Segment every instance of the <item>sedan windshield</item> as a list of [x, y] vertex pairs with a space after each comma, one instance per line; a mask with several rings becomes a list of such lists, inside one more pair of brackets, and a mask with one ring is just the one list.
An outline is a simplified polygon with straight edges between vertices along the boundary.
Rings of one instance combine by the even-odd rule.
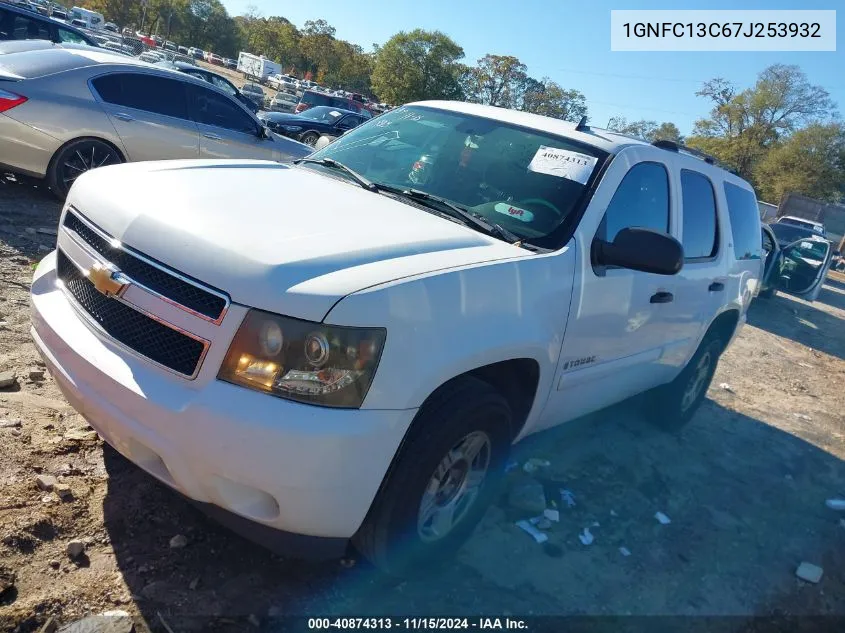
[[779, 242], [782, 244], [790, 243], [814, 235], [814, 231], [808, 227], [780, 222], [770, 225], [770, 227], [775, 234]]
[[417, 190], [445, 200], [492, 224], [498, 225], [522, 239], [543, 246], [543, 239], [568, 219], [584, 195], [590, 178], [607, 155], [599, 149], [562, 137], [462, 113], [418, 106], [398, 108], [356, 128], [311, 156], [315, 159], [331, 158], [376, 184], [392, 188]]

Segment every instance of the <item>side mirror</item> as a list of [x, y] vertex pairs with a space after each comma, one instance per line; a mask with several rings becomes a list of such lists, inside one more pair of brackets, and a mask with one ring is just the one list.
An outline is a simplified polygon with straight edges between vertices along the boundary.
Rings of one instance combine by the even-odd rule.
[[257, 130], [257, 134], [258, 138], [262, 139], [266, 139], [271, 138], [270, 134], [269, 134], [267, 129], [262, 123]]
[[675, 275], [682, 269], [684, 257], [682, 244], [672, 236], [652, 229], [638, 228], [623, 228], [616, 236], [612, 243], [597, 239], [592, 244], [592, 260], [594, 264], [602, 266], [613, 266], [662, 275]]

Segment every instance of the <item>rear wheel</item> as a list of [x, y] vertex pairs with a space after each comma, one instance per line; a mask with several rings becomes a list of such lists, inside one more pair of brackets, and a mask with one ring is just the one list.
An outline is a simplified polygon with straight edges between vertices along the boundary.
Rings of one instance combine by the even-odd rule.
[[61, 199], [65, 198], [73, 182], [83, 173], [102, 166], [124, 162], [119, 152], [112, 145], [97, 139], [87, 139], [83, 138], [71, 142], [59, 150], [53, 158], [48, 169], [47, 175], [49, 188]]
[[385, 482], [353, 543], [362, 554], [383, 571], [396, 576], [411, 576], [452, 555], [471, 534], [491, 503], [501, 478], [511, 442], [511, 412], [506, 400], [485, 382], [471, 377], [463, 377], [453, 381], [434, 394], [421, 408]]
[[682, 371], [672, 382], [657, 388], [646, 394], [648, 413], [652, 421], [664, 430], [671, 431], [680, 429], [690, 421], [701, 404], [711, 383], [721, 354], [726, 344], [716, 332], [709, 332], [702, 341], [696, 352]]

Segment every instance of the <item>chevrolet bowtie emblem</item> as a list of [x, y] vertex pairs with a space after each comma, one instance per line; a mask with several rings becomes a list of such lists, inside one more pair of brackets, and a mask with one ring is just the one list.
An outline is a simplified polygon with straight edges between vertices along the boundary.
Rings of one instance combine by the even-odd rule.
[[117, 296], [129, 285], [119, 270], [113, 267], [105, 266], [99, 263], [95, 263], [88, 272], [88, 278], [99, 292], [107, 296]]

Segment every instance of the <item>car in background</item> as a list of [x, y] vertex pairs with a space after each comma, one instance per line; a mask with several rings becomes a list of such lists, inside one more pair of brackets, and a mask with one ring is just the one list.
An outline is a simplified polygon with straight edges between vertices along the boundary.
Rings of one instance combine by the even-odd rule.
[[51, 19], [58, 20], [63, 22], [67, 22], [68, 18], [68, 14], [65, 10], [57, 9], [53, 9], [50, 15]]
[[105, 22], [107, 23], [103, 24], [102, 29], [113, 33], [119, 33], [119, 29], [116, 24], [115, 24], [111, 22]]
[[130, 56], [134, 56], [134, 52], [132, 47], [114, 42], [110, 41], [102, 44], [102, 48], [124, 55]]
[[3, 89], [0, 93], [0, 164], [17, 173], [44, 179], [55, 194], [62, 198], [79, 175], [94, 168], [115, 163], [172, 159], [229, 158], [283, 161], [305, 156], [311, 148], [272, 133], [242, 104], [218, 88], [186, 74], [150, 65], [100, 49], [68, 50], [58, 47], [47, 50], [32, 50], [0, 56], [0, 75], [3, 79]]
[[218, 74], [198, 66], [183, 62], [162, 61], [157, 63], [159, 66], [184, 73], [207, 82], [219, 88], [231, 96], [235, 98], [254, 113], [258, 111], [258, 106], [255, 101], [238, 90], [232, 82]]
[[215, 54], [212, 53], [209, 57], [209, 63], [210, 63], [214, 65], [222, 66], [224, 65], [224, 61], [222, 56]]
[[188, 55], [196, 59], [204, 59], [205, 52], [201, 49], [192, 47], [188, 49]]
[[298, 103], [298, 97], [294, 94], [282, 91], [278, 91], [269, 104], [269, 111], [276, 112], [293, 113]]
[[290, 92], [295, 92], [297, 87], [297, 81], [295, 78], [288, 75], [280, 74], [276, 74], [268, 77], [267, 84], [275, 89]]
[[83, 20], [78, 18], [74, 18], [70, 21], [70, 25], [81, 29], [85, 29], [89, 27], [85, 20]]
[[824, 224], [821, 222], [815, 221], [793, 216], [782, 216], [776, 220], [776, 224], [784, 224], [806, 228], [823, 237], [827, 237], [827, 233]]
[[98, 46], [95, 40], [80, 29], [45, 16], [10, 5], [0, 3], [0, 40], [29, 40], [36, 39], [47, 40], [57, 43], [65, 42]]
[[137, 59], [144, 62], [156, 64], [166, 60], [164, 55], [158, 52], [149, 50], [151, 51], [146, 51], [138, 55]]
[[345, 97], [334, 96], [322, 93], [310, 89], [304, 91], [299, 103], [295, 111], [297, 113], [303, 112], [310, 108], [318, 106], [328, 106], [333, 108], [353, 111], [358, 113], [367, 118], [371, 118], [372, 114], [364, 104]]
[[235, 59], [229, 58], [225, 58], [224, 61], [224, 66], [229, 69], [236, 70], [237, 68], [237, 62]]
[[240, 92], [251, 100], [260, 108], [264, 107], [265, 95], [264, 90], [258, 85], [254, 83], [247, 83], [241, 88]]
[[811, 229], [783, 224], [776, 223], [768, 225], [762, 225], [763, 271], [757, 296], [767, 299], [772, 297], [778, 289], [811, 302], [817, 299], [828, 272], [834, 266], [835, 252], [832, 242], [821, 236]]
[[326, 106], [317, 106], [299, 114], [286, 114], [278, 112], [268, 112], [259, 114], [258, 118], [264, 122], [270, 130], [314, 147], [320, 137], [324, 136], [330, 139], [336, 138], [366, 121], [359, 112], [341, 110]]
[[188, 55], [188, 48], [183, 46], [178, 46], [177, 48], [177, 52], [183, 55]]

